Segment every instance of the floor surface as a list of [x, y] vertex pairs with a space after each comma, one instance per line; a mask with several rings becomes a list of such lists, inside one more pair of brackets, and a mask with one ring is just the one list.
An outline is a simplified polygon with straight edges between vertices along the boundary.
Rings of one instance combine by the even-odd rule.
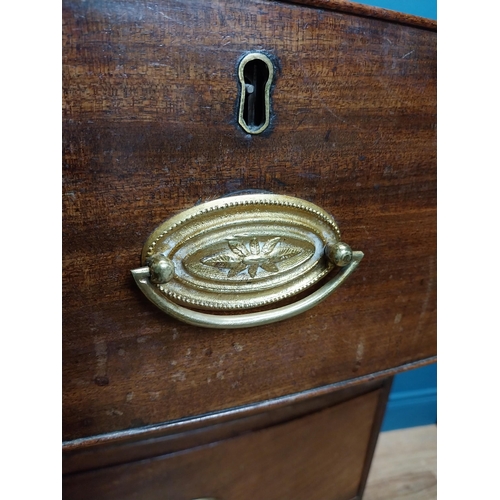
[[438, 428], [434, 425], [384, 432], [380, 434], [370, 472], [363, 500], [435, 500], [437, 496], [436, 432]]

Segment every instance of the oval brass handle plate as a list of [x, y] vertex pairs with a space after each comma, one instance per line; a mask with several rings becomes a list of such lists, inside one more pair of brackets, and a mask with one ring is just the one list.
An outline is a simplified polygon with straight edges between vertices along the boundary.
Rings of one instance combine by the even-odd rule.
[[[210, 328], [237, 328], [263, 325], [283, 320], [304, 312], [322, 301], [344, 282], [363, 258], [363, 252], [352, 251], [348, 245], [341, 242], [340, 231], [332, 216], [312, 203], [293, 197], [271, 194], [248, 194], [214, 200], [189, 209], [162, 223], [146, 241], [142, 254], [142, 267], [131, 271], [136, 283], [151, 302], [170, 315], [187, 323]], [[337, 266], [341, 268], [333, 278], [310, 295], [293, 303], [270, 310], [240, 314], [219, 314], [266, 306], [295, 295], [313, 286]]]

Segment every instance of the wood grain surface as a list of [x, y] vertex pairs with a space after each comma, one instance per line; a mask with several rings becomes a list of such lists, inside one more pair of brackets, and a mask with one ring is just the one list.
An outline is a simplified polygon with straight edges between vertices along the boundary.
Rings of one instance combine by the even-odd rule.
[[72, 500], [106, 500], [117, 499], [180, 500], [211, 497], [222, 499], [247, 500], [258, 498], [262, 500], [302, 499], [315, 500], [350, 500], [357, 495], [373, 423], [381, 391], [374, 391], [358, 398], [289, 422], [235, 438], [216, 442], [187, 451], [124, 465], [68, 476], [63, 480], [63, 496]]
[[[63, 212], [63, 439], [68, 440], [149, 425], [274, 398], [429, 358], [436, 353], [436, 34], [432, 30], [345, 13], [263, 0], [237, 1], [63, 1], [63, 93], [64, 97]], [[335, 215], [345, 242], [366, 254], [357, 271], [336, 294], [312, 310], [293, 319], [264, 328], [229, 331], [211, 331], [188, 326], [166, 316], [149, 303], [135, 285], [129, 271], [139, 265], [142, 246], [149, 233], [165, 219], [199, 202], [242, 189], [260, 189], [307, 199]], [[263, 136], [248, 136], [236, 125], [237, 61], [250, 50], [265, 50], [276, 63], [277, 75], [272, 94], [272, 125]]]
[[430, 425], [381, 433], [377, 445], [363, 500], [435, 500], [437, 496], [437, 429], [436, 425]]
[[341, 388], [329, 386], [299, 394], [285, 397], [205, 415], [201, 418], [184, 419], [160, 425], [73, 441], [63, 446], [63, 474], [68, 474], [126, 463], [168, 454], [253, 432], [293, 420], [377, 390], [380, 394], [376, 418], [373, 424], [372, 440], [367, 455], [372, 456], [378, 432], [381, 426], [386, 403], [391, 385], [392, 377]]

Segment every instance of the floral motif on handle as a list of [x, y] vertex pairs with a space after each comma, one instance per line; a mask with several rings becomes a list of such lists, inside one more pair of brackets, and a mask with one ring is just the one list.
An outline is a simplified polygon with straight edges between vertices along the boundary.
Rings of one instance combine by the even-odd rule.
[[277, 264], [302, 253], [303, 249], [283, 243], [280, 237], [275, 237], [261, 243], [257, 238], [252, 238], [246, 243], [236, 237], [227, 240], [230, 252], [224, 252], [201, 259], [201, 262], [206, 265], [218, 268], [220, 270], [228, 270], [227, 278], [233, 277], [246, 270], [253, 279], [257, 274], [259, 267], [270, 273], [275, 273], [279, 271]]

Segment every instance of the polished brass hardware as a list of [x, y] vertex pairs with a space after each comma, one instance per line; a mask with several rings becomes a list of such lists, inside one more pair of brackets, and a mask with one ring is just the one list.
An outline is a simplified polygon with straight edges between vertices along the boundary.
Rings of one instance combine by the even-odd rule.
[[155, 284], [165, 284], [173, 278], [175, 274], [175, 270], [172, 261], [167, 258], [161, 254], [155, 254], [147, 259], [146, 261], [149, 267], [150, 275], [150, 281]]
[[269, 126], [270, 120], [270, 91], [274, 74], [274, 70], [272, 62], [265, 54], [259, 53], [250, 53], [241, 60], [238, 67], [238, 75], [240, 87], [240, 101], [239, 106], [238, 121], [240, 125], [247, 133], [254, 134], [260, 134]]
[[[297, 198], [271, 194], [248, 194], [219, 199], [190, 208], [161, 224], [146, 241], [142, 255], [142, 267], [132, 271], [135, 281], [146, 296], [163, 311], [187, 323], [212, 328], [233, 328], [262, 325], [292, 317], [315, 306], [341, 285], [357, 266], [363, 257], [363, 252], [354, 251], [340, 239], [340, 231], [332, 216], [312, 203]], [[265, 306], [300, 293], [322, 279], [337, 266], [342, 268], [333, 278], [309, 296], [291, 304], [274, 309], [237, 315], [211, 314], [201, 311], [235, 311]]]
[[329, 260], [339, 267], [343, 267], [349, 264], [352, 260], [352, 251], [349, 245], [342, 242], [338, 242], [333, 244], [328, 244], [325, 248], [325, 254]]

